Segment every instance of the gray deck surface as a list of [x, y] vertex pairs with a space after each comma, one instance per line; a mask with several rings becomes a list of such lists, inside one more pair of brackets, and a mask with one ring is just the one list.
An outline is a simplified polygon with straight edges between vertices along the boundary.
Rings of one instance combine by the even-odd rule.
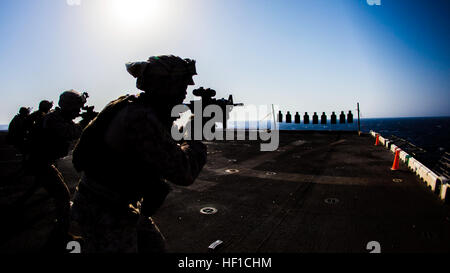
[[[169, 252], [182, 253], [208, 253], [208, 246], [216, 240], [222, 240], [223, 244], [216, 251], [220, 253], [252, 253], [369, 252], [366, 248], [368, 241], [379, 241], [382, 252], [450, 252], [450, 234], [449, 207], [441, 202], [402, 162], [399, 171], [390, 171], [394, 155], [382, 147], [373, 145], [375, 140], [367, 135], [359, 136], [355, 133], [335, 132], [281, 132], [280, 148], [274, 152], [259, 152], [259, 143], [254, 141], [208, 142], [208, 162], [194, 184], [188, 187], [173, 186], [173, 190], [154, 218], [166, 239]], [[59, 167], [73, 192], [79, 176], [71, 166], [71, 158], [67, 157], [59, 163]], [[0, 171], [4, 173], [13, 170], [15, 154], [3, 143], [1, 147]], [[208, 215], [199, 212], [204, 206], [217, 208], [217, 213]], [[335, 197], [339, 202], [329, 204], [324, 200]], [[237, 173], [228, 173], [228, 169], [237, 169]], [[394, 183], [393, 179], [402, 179]]]
[[[224, 242], [219, 252], [307, 253], [312, 252], [368, 252], [366, 248], [368, 241], [379, 241], [383, 252], [448, 252], [450, 248], [450, 226], [448, 208], [411, 172], [402, 163], [399, 171], [390, 171], [394, 157], [392, 153], [379, 146], [374, 146], [374, 138], [367, 136], [360, 137], [356, 134], [344, 133], [290, 133], [281, 135], [281, 143], [277, 152], [259, 152], [259, 145], [251, 142], [208, 143], [208, 163], [195, 183], [187, 188], [176, 187], [155, 218], [166, 238], [171, 252], [207, 252], [208, 245], [218, 239]], [[200, 214], [199, 209], [210, 206], [218, 209], [216, 214], [208, 215]], [[340, 201], [331, 205], [324, 201], [328, 198], [336, 198]], [[238, 169], [239, 173], [227, 174], [226, 169]], [[399, 178], [403, 182], [394, 182], [393, 178]]]

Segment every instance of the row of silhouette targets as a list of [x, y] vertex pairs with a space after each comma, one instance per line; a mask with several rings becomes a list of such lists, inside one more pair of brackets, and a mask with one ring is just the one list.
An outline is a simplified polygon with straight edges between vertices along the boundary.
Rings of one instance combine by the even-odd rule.
[[[340, 124], [351, 123], [353, 123], [353, 115], [351, 111], [349, 111], [346, 116], [343, 110], [339, 116], [339, 120], [337, 119], [337, 115], [333, 111], [331, 115], [330, 122], [332, 124], [338, 124], [338, 120]], [[285, 120], [283, 120], [283, 115], [281, 111], [279, 111], [278, 116], [278, 122], [281, 122], [285, 121], [287, 123], [291, 123], [293, 122], [298, 124], [301, 123], [300, 116], [298, 112], [294, 115], [294, 120], [292, 120], [292, 116], [290, 112], [288, 110], [285, 116]], [[303, 123], [306, 124], [319, 124], [319, 117], [315, 111], [311, 118], [311, 119], [307, 112], [303, 115]], [[327, 124], [327, 116], [324, 111], [320, 117], [320, 124]]]

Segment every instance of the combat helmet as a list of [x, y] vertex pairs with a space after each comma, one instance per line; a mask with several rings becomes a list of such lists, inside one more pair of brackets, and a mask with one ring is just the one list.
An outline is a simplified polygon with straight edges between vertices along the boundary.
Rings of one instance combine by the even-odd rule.
[[159, 56], [153, 56], [144, 62], [132, 62], [126, 64], [126, 70], [134, 77], [138, 79], [136, 85], [139, 90], [147, 91], [156, 85], [156, 80], [165, 80], [176, 81], [187, 80], [188, 85], [194, 85], [194, 82], [192, 78], [193, 75], [197, 75], [196, 71], [195, 60], [187, 59], [183, 59], [177, 56], [171, 55], [163, 55]]
[[86, 100], [84, 96], [83, 96], [78, 92], [72, 89], [72, 90], [65, 91], [60, 95], [58, 104], [61, 109], [69, 110], [81, 108], [86, 102]]
[[43, 100], [39, 103], [39, 111], [41, 111], [47, 113], [53, 106], [53, 101]]
[[19, 114], [22, 115], [28, 115], [30, 112], [30, 108], [28, 107], [21, 107], [19, 110]]

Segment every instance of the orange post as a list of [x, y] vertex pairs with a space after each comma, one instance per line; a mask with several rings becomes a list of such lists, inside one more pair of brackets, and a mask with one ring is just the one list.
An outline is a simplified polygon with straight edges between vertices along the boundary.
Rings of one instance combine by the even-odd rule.
[[376, 139], [375, 146], [378, 146], [379, 144], [379, 134], [376, 134]]
[[400, 149], [396, 149], [395, 154], [394, 160], [391, 170], [398, 170], [399, 168], [399, 157]]

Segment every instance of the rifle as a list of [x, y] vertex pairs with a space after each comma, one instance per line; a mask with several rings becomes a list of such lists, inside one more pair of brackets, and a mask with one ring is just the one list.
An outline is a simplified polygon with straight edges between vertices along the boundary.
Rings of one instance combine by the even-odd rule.
[[[80, 116], [82, 119], [79, 123], [82, 128], [85, 128], [99, 113], [95, 111], [94, 110], [95, 106], [91, 106], [85, 105], [81, 108], [84, 112], [81, 113]], [[86, 101], [88, 97], [89, 99], [89, 95], [87, 92], [83, 92], [82, 95]]]
[[[212, 105], [218, 105], [222, 109], [223, 115], [223, 129], [225, 130], [227, 127], [227, 121], [229, 118], [229, 113], [233, 107], [240, 106], [244, 106], [244, 103], [234, 103], [232, 94], [229, 95], [228, 99], [223, 98], [219, 99], [213, 98], [216, 94], [216, 91], [210, 88], [206, 89], [200, 86], [200, 88], [193, 90], [193, 95], [196, 96], [201, 97], [202, 105], [202, 112], [207, 106]], [[194, 112], [194, 103], [196, 102], [191, 100], [189, 104], [183, 104], [190, 109], [193, 114]], [[202, 126], [206, 122], [208, 118], [203, 118], [203, 122]]]

